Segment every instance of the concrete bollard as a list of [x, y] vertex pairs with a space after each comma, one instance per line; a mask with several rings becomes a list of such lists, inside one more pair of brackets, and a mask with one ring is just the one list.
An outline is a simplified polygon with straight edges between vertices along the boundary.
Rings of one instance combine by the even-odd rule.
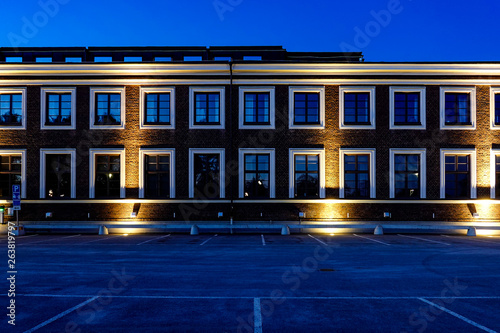
[[383, 229], [383, 228], [381, 225], [377, 225], [374, 231], [374, 235], [382, 235], [384, 234]]
[[290, 230], [288, 226], [287, 225], [283, 225], [281, 231], [281, 235], [290, 235]]
[[199, 227], [197, 225], [193, 225], [191, 228], [190, 235], [199, 235]]
[[13, 232], [14, 235], [17, 236], [24, 236], [26, 234], [25, 231], [24, 226], [22, 225], [18, 225], [20, 226], [15, 226]]
[[104, 225], [100, 225], [99, 230], [99, 235], [108, 235], [109, 233], [108, 228]]
[[476, 228], [474, 227], [469, 227], [467, 232], [467, 236], [476, 236]]

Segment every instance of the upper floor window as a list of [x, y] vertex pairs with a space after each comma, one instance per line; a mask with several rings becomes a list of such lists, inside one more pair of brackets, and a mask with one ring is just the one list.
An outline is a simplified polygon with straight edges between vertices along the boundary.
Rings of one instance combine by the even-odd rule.
[[376, 194], [375, 183], [375, 149], [340, 149], [340, 198], [375, 198]]
[[141, 104], [140, 108], [141, 128], [158, 129], [175, 129], [175, 88], [171, 87], [161, 87], [159, 88], [141, 88], [140, 102]]
[[41, 88], [41, 129], [76, 129], [76, 88]]
[[0, 88], [0, 129], [26, 129], [26, 88]]
[[324, 149], [320, 148], [310, 149], [290, 148], [289, 151], [289, 171], [290, 175], [289, 180], [289, 198], [325, 198], [325, 154]]
[[292, 129], [320, 129], [324, 128], [325, 116], [324, 97], [325, 91], [324, 87], [289, 87], [289, 127]]
[[500, 87], [491, 87], [490, 90], [490, 129], [500, 129]]
[[190, 128], [199, 128], [222, 129], [224, 128], [225, 121], [224, 119], [225, 115], [224, 110], [225, 99], [224, 94], [224, 88], [213, 87], [207, 88], [190, 87]]
[[474, 87], [470, 88], [464, 87], [440, 87], [440, 129], [476, 129], [476, 92]]
[[441, 185], [440, 198], [476, 198], [476, 154], [475, 150], [465, 149], [441, 149], [440, 153], [441, 165]]
[[275, 108], [274, 104], [275, 96], [275, 91], [274, 87], [239, 87], [239, 128], [244, 129], [273, 129], [275, 122]]
[[426, 91], [425, 87], [390, 87], [390, 129], [425, 129], [426, 115], [425, 101], [426, 101], [425, 95]]
[[353, 129], [375, 129], [375, 87], [340, 87], [340, 128]]
[[90, 105], [91, 109], [90, 116], [90, 129], [121, 129], [125, 128], [125, 88], [120, 87], [118, 88], [91, 88], [91, 98]]

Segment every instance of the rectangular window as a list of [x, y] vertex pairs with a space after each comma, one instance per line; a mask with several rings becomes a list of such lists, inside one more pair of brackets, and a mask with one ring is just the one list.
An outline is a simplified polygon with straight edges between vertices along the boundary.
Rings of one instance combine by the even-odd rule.
[[445, 198], [465, 198], [470, 197], [470, 186], [471, 182], [470, 167], [470, 155], [445, 155]]
[[220, 93], [206, 93], [198, 92], [194, 94], [195, 98], [195, 125], [203, 125], [220, 124]]
[[495, 171], [496, 185], [495, 190], [496, 188], [495, 198], [500, 198], [500, 155], [496, 155], [495, 158]]
[[5, 198], [12, 199], [12, 185], [21, 185], [22, 179], [22, 155], [16, 155], [0, 155], [0, 159], [1, 163], [0, 168], [0, 197]]
[[315, 124], [320, 124], [320, 114], [319, 93], [315, 93], [295, 92], [294, 97], [294, 125]]
[[120, 163], [120, 155], [116, 154], [104, 155], [97, 154], [95, 159], [96, 163], [95, 168], [96, 172], [95, 187], [95, 198], [120, 198], [120, 181], [121, 177], [120, 172], [121, 172]]
[[395, 154], [394, 158], [395, 182], [395, 198], [420, 198], [420, 155], [414, 154]]
[[146, 154], [145, 157], [145, 193], [147, 198], [170, 198], [170, 169], [171, 171], [170, 163], [171, 163], [169, 154], [153, 155]]
[[121, 117], [121, 94], [117, 93], [96, 93], [95, 118], [95, 125], [119, 125]]
[[62, 94], [52, 93], [47, 94], [46, 113], [46, 121], [45, 125], [70, 125], [71, 123], [72, 106], [70, 93]]
[[495, 125], [500, 125], [500, 94], [495, 94], [495, 121], [494, 119]]
[[370, 175], [369, 171], [370, 163], [370, 155], [361, 154], [357, 155], [352, 155], [346, 154], [344, 157], [344, 198], [370, 198]]
[[269, 193], [270, 177], [270, 154], [245, 154], [244, 159], [244, 174], [245, 184], [244, 188], [245, 194], [245, 198], [269, 198], [270, 192]]
[[147, 93], [145, 98], [146, 120], [145, 124], [170, 125], [170, 93]]
[[445, 125], [470, 125], [471, 123], [470, 98], [470, 94], [466, 93], [445, 93]]
[[220, 197], [220, 154], [194, 154], [194, 176], [193, 174], [194, 194], [195, 197], [202, 197], [211, 199]]
[[270, 93], [244, 92], [244, 124], [247, 125], [261, 125], [259, 124], [270, 125]]
[[296, 198], [317, 198], [320, 196], [319, 165], [320, 155], [309, 155], [295, 154], [294, 157], [294, 194]]
[[45, 157], [45, 198], [61, 199], [62, 198], [71, 198], [71, 154], [47, 154]]
[[418, 125], [421, 123], [420, 118], [420, 93], [416, 92], [415, 93], [411, 92], [410, 93], [402, 92], [396, 92], [394, 96], [395, 101], [394, 102], [394, 125]]
[[350, 93], [345, 92], [344, 97], [344, 123], [348, 125], [352, 125], [356, 124], [363, 125], [368, 125], [371, 123], [369, 122], [370, 116], [369, 93], [354, 93], [356, 92]]
[[5, 94], [0, 94], [0, 126], [22, 126], [23, 116], [23, 93], [7, 93]]

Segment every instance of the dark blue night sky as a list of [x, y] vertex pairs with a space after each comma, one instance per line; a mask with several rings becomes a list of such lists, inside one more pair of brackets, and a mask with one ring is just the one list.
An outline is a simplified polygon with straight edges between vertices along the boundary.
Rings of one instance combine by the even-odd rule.
[[140, 1], [108, 0], [25, 0], [21, 1], [3, 1], [0, 5], [0, 46], [28, 47], [47, 46], [188, 46], [281, 45], [290, 51], [363, 51], [366, 61], [500, 61], [499, 29], [497, 17], [500, 10], [500, 0], [477, 0], [473, 2], [424, 0], [337, 1], [293, 0], [200, 0], [196, 1], [144, 0]]

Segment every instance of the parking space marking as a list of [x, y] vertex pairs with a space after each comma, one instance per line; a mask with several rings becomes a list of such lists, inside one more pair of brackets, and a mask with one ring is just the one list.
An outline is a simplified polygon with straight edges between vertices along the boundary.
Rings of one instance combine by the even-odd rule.
[[219, 234], [215, 234], [215, 235], [206, 240], [199, 245], [202, 246], [208, 242], [215, 237], [219, 236], [217, 235]]
[[114, 235], [116, 236], [111, 236], [99, 239], [86, 242], [80, 243], [78, 243], [75, 245], [79, 245], [91, 243], [105, 240], [112, 239], [110, 238], [122, 237], [122, 235]]
[[[497, 242], [482, 240], [480, 240], [475, 237], [469, 237], [465, 239], [461, 238], [457, 238], [460, 240], [470, 240], [485, 243], [500, 244]], [[442, 236], [450, 238], [458, 237], [457, 236], [441, 235]]]
[[158, 237], [142, 242], [136, 245], [140, 245], [145, 244], [152, 241], [168, 237], [171, 235], [169, 234], [167, 235], [166, 235]]
[[263, 234], [261, 234], [262, 244], [263, 246], [267, 246], [266, 245], [265, 239]]
[[262, 318], [261, 309], [260, 298], [254, 298], [254, 333], [262, 333]]
[[330, 246], [328, 244], [311, 235], [312, 234], [308, 234], [308, 236], [314, 239], [320, 243], [326, 246]]
[[426, 239], [418, 237], [404, 235], [398, 234], [398, 236], [410, 238], [421, 240], [428, 242], [430, 242], [444, 245], [448, 245], [448, 246], [452, 244], [437, 241], [431, 240]]
[[63, 312], [62, 312], [55, 316], [36, 326], [24, 332], [25, 333], [30, 333], [35, 331], [55, 321], [72, 312], [99, 298], [99, 296], [95, 296], [91, 298]]
[[444, 307], [438, 305], [423, 298], [417, 298], [421, 301], [441, 310], [449, 314], [466, 322], [467, 323], [472, 325], [480, 329], [490, 333], [497, 333], [497, 332], [477, 323], [467, 318]]
[[354, 236], [369, 240], [375, 242], [385, 245], [389, 246], [392, 245], [381, 241], [380, 241], [366, 237], [355, 234], [353, 234]]
[[74, 235], [70, 236], [57, 238], [51, 238], [47, 240], [47, 239], [39, 241], [27, 243], [20, 244], [17, 246], [26, 245], [35, 244], [49, 241], [57, 239], [57, 240], [60, 239], [69, 238], [79, 236], [81, 235]]

